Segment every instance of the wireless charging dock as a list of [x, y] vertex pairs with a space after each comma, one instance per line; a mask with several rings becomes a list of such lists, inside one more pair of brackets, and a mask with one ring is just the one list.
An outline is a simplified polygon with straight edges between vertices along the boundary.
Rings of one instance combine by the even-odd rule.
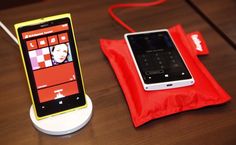
[[30, 117], [33, 124], [38, 130], [44, 133], [51, 135], [64, 135], [72, 133], [80, 129], [86, 125], [89, 121], [90, 120], [92, 115], [92, 111], [93, 107], [92, 106], [92, 102], [90, 98], [86, 95], [87, 106], [86, 108], [78, 109], [75, 110], [70, 112], [65, 113], [50, 117], [41, 120], [37, 120], [34, 113], [33, 106], [31, 106], [30, 111]]

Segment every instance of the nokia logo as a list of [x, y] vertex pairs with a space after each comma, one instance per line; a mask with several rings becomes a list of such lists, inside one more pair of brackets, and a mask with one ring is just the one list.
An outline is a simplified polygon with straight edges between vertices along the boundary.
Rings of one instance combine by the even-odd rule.
[[50, 25], [47, 23], [45, 24], [40, 25], [41, 29], [43, 27], [46, 27]]

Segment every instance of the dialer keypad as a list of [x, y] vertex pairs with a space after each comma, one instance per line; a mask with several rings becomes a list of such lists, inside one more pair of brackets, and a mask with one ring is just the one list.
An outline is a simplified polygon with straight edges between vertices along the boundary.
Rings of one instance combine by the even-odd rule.
[[164, 51], [166, 52], [160, 51], [155, 51], [157, 52], [149, 51], [151, 52], [146, 52], [146, 53], [139, 56], [139, 61], [138, 61], [142, 67], [142, 71], [148, 76], [157, 75], [162, 75], [168, 76], [168, 74], [165, 74], [165, 70], [171, 71], [168, 69], [170, 68], [176, 68], [180, 67], [179, 60], [178, 62], [178, 57], [175, 56], [173, 52], [169, 51]]

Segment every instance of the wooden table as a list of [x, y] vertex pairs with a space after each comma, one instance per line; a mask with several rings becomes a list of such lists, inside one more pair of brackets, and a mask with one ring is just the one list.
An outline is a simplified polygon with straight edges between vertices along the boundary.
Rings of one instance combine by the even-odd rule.
[[236, 49], [236, 17], [234, 16], [236, 12], [236, 1], [234, 0], [223, 0], [225, 1], [219, 0], [207, 0], [209, 1], [201, 0], [187, 0], [197, 12], [202, 15], [202, 16], [221, 36], [235, 49]]
[[[134, 128], [131, 120], [130, 115], [126, 101], [115, 75], [108, 61], [101, 51], [99, 41], [100, 38], [121, 39], [127, 31], [110, 18], [107, 12], [108, 6], [119, 2], [128, 2], [124, 0], [103, 1], [95, 0], [91, 1], [85, 0], [60, 0], [37, 3], [30, 5], [0, 11], [0, 19], [14, 32], [13, 26], [15, 23], [37, 18], [69, 12], [72, 14], [74, 27], [80, 54], [81, 63], [83, 70], [85, 85], [88, 94], [92, 99], [94, 107], [93, 117], [86, 127], [79, 131], [70, 135], [57, 137], [48, 135], [41, 133], [34, 128], [29, 117], [29, 110], [31, 103], [22, 63], [18, 47], [1, 29], [0, 32], [0, 54], [1, 66], [0, 70], [1, 74], [0, 79], [0, 95], [1, 99], [0, 104], [0, 143], [6, 145], [21, 145], [25, 144], [34, 145], [61, 145], [65, 144], [70, 145], [102, 145], [106, 144], [111, 145], [139, 145], [143, 144], [150, 145], [231, 145], [236, 144], [236, 103], [235, 99], [236, 95], [235, 83], [236, 77], [236, 53], [232, 46], [207, 22], [185, 1], [181, 0], [170, 0], [160, 6], [145, 8], [133, 8], [116, 10], [117, 14], [132, 27], [137, 30], [149, 30], [163, 28], [167, 28], [176, 24], [182, 24], [186, 31], [189, 32], [197, 30], [201, 31], [208, 45], [210, 53], [208, 56], [200, 57], [201, 60], [219, 83], [232, 97], [232, 101], [223, 105], [203, 108], [198, 110], [190, 111], [154, 120], [149, 122], [138, 128]], [[230, 21], [233, 16], [225, 18]], [[219, 4], [217, 9], [221, 10], [221, 5]], [[205, 8], [211, 8], [211, 5]]]

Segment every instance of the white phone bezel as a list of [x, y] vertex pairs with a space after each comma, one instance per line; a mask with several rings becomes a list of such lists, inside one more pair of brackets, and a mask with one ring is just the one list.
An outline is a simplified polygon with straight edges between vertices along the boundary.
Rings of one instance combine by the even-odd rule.
[[[144, 90], [148, 91], [159, 90], [169, 89], [183, 87], [193, 85], [195, 82], [191, 73], [189, 70], [188, 66], [186, 65], [185, 61], [182, 56], [178, 49], [178, 48], [168, 30], [169, 29], [160, 29], [158, 30], [144, 31], [140, 32], [126, 33], [124, 36], [125, 39], [129, 49], [129, 51], [131, 55], [137, 71], [140, 79], [142, 83]], [[191, 76], [191, 78], [189, 79], [179, 80], [175, 81], [171, 81], [158, 83], [146, 84], [144, 81], [140, 71], [134, 55], [129, 42], [127, 36], [132, 35], [141, 34], [154, 33], [157, 32], [167, 32], [169, 35], [177, 50], [187, 69]]]

